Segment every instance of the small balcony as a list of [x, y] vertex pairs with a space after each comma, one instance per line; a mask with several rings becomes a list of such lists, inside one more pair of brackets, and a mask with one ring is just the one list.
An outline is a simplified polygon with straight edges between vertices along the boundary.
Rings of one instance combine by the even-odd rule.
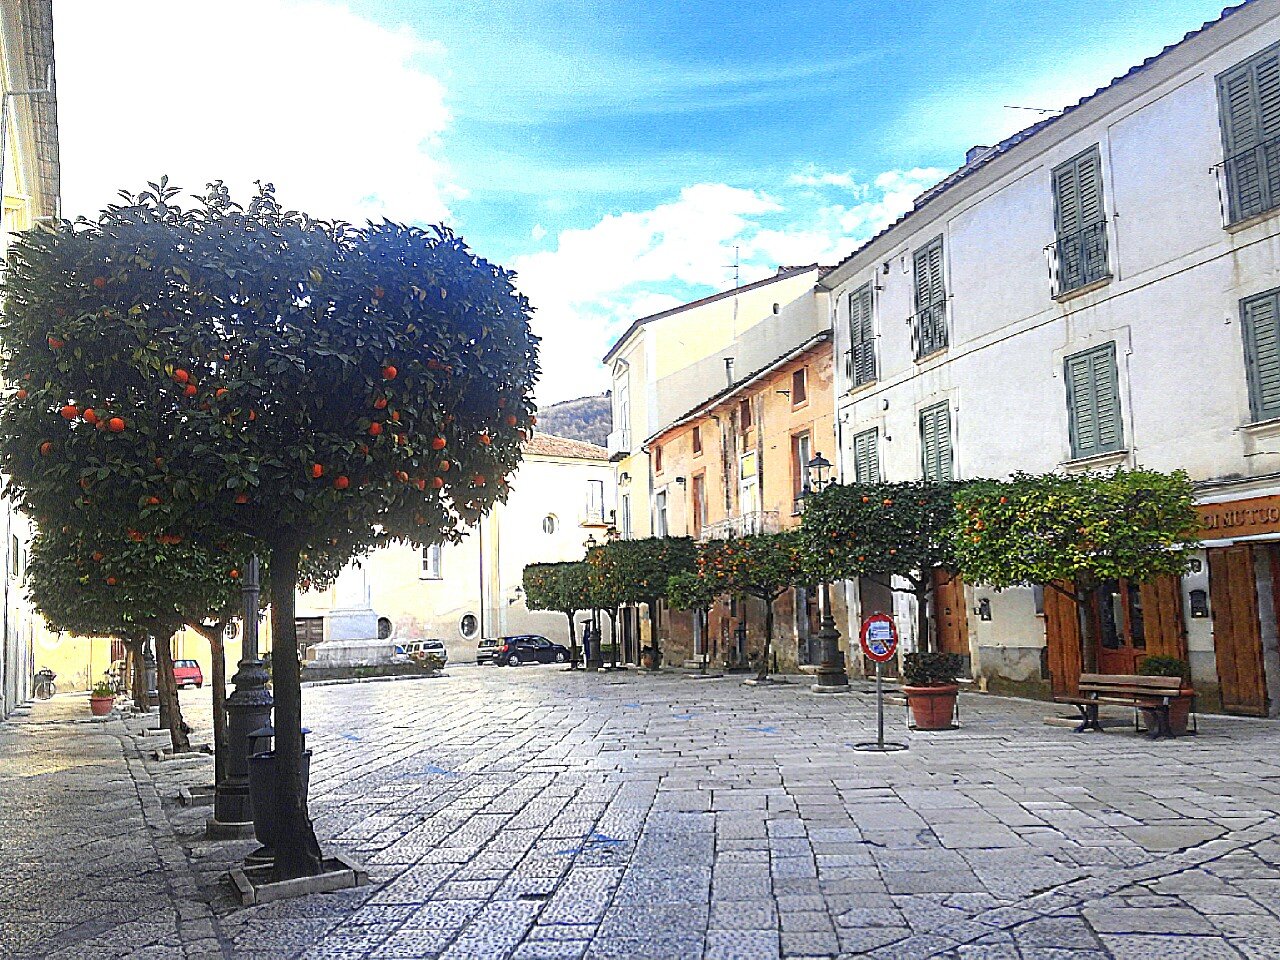
[[779, 533], [781, 529], [778, 511], [754, 511], [736, 517], [732, 517], [703, 526], [697, 539], [701, 542], [712, 540], [721, 540], [750, 535]]
[[1280, 206], [1280, 138], [1275, 138], [1227, 158], [1213, 168], [1217, 181], [1224, 226], [1229, 227], [1254, 219]]
[[605, 528], [613, 526], [615, 521], [615, 511], [592, 508], [587, 508], [581, 515], [579, 525], [584, 528], [590, 528], [601, 527]]
[[1059, 299], [1072, 293], [1111, 279], [1108, 258], [1106, 220], [1100, 220], [1078, 231], [1061, 236], [1056, 241], [1045, 248], [1050, 274], [1053, 298]]
[[610, 460], [615, 462], [623, 459], [631, 454], [631, 438], [629, 429], [622, 428], [611, 431], [607, 436], [606, 445]]

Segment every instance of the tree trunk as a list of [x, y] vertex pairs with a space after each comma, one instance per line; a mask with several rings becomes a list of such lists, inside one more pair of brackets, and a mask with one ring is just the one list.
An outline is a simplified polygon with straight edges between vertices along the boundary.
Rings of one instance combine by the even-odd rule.
[[303, 775], [300, 665], [298, 660], [295, 615], [295, 596], [301, 548], [295, 543], [277, 544], [271, 546], [270, 568], [272, 635], [272, 672], [275, 712], [275, 753], [278, 778], [276, 801], [278, 830], [273, 876], [276, 881], [319, 875], [322, 871], [322, 854], [308, 814]]
[[618, 658], [619, 654], [617, 632], [617, 621], [619, 614], [619, 610], [616, 606], [609, 610], [611, 630], [611, 640], [612, 652], [611, 657], [612, 669], [617, 670], [619, 661]]
[[647, 602], [651, 624], [651, 647], [653, 652], [651, 660], [651, 670], [659, 670], [661, 665], [660, 624], [660, 613], [658, 600], [652, 599]]
[[1089, 615], [1088, 599], [1089, 591], [1076, 590], [1073, 594], [1078, 622], [1081, 648], [1081, 655], [1082, 673], [1097, 673], [1097, 646], [1094, 641], [1092, 619]]
[[137, 711], [145, 712], [149, 709], [144, 658], [145, 639], [124, 641], [126, 646], [130, 682], [129, 686], [130, 694]]
[[211, 656], [211, 671], [213, 738], [215, 755], [215, 783], [223, 783], [225, 779], [227, 721], [226, 710], [226, 688], [227, 684], [225, 655], [224, 632], [227, 621], [223, 620], [211, 627], [204, 624], [198, 624], [193, 627], [209, 641]]
[[927, 577], [914, 589], [917, 602], [917, 637], [918, 649], [922, 652], [927, 652], [932, 650], [928, 599], [930, 590], [929, 581]]
[[568, 668], [573, 669], [577, 669], [577, 624], [573, 619], [573, 615], [578, 611], [564, 611], [564, 616], [568, 617]]
[[188, 736], [188, 729], [182, 718], [174, 673], [174, 664], [172, 650], [172, 636], [156, 636], [158, 690], [164, 709], [167, 726], [171, 736], [172, 748], [174, 753], [190, 751], [190, 742]]
[[772, 647], [774, 624], [774, 611], [772, 599], [761, 598], [765, 603], [765, 613], [764, 620], [765, 640], [763, 652], [757, 674], [757, 679], [763, 681], [767, 679], [769, 671], [769, 664]]

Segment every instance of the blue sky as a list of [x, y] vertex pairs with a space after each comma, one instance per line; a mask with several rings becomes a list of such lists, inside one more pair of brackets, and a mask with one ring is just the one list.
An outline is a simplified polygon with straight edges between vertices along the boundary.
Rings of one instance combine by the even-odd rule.
[[[57, 0], [55, 11], [66, 213], [88, 213], [109, 201], [114, 190], [166, 173], [191, 189], [219, 177], [245, 188], [257, 176], [275, 182], [286, 200], [320, 215], [450, 221], [485, 256], [516, 267], [538, 311], [535, 328], [544, 338], [544, 402], [579, 395], [605, 386], [598, 358], [633, 318], [732, 285], [735, 246], [747, 281], [785, 264], [835, 260], [910, 205], [911, 198], [960, 163], [967, 146], [995, 141], [1037, 118], [1008, 104], [1060, 109], [1220, 13], [1222, 0], [919, 0], [787, 3], [392, 0], [220, 0], [218, 17], [162, 0]], [[152, 115], [140, 125], [120, 120], [125, 105]]]

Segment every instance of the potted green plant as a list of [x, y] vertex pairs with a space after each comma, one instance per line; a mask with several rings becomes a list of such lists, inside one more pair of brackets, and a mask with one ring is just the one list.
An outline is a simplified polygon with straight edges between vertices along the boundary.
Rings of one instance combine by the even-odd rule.
[[114, 706], [115, 694], [110, 684], [105, 681], [99, 681], [92, 689], [90, 693], [90, 705], [93, 716], [105, 716], [109, 714]]
[[963, 659], [955, 654], [936, 652], [917, 652], [905, 655], [902, 689], [910, 707], [916, 728], [920, 730], [941, 730], [951, 728], [959, 688], [956, 680], [963, 667]]
[[[1182, 679], [1182, 687], [1177, 697], [1171, 699], [1168, 712], [1169, 730], [1175, 736], [1180, 736], [1186, 733], [1192, 704], [1195, 692], [1190, 683], [1188, 663], [1180, 658], [1162, 655], [1146, 656], [1141, 662], [1138, 669], [1139, 674], [1145, 676], [1176, 677]], [[1156, 711], [1149, 708], [1141, 708], [1148, 729], [1155, 729], [1157, 722]]]

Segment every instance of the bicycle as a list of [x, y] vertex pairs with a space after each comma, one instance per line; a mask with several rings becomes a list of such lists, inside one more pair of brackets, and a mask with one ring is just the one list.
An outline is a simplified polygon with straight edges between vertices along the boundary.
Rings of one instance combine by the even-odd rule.
[[52, 698], [57, 692], [55, 681], [56, 675], [53, 671], [47, 668], [43, 668], [35, 674], [34, 697], [39, 700], [46, 700]]

